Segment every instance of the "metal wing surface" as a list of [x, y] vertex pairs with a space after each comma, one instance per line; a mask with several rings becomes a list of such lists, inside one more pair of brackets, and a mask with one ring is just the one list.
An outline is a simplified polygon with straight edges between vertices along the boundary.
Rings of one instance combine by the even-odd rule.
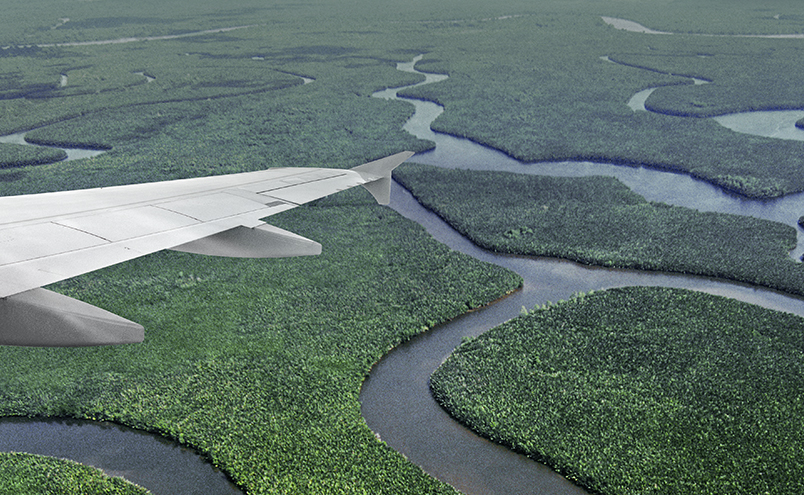
[[381, 204], [389, 201], [391, 170], [411, 156], [412, 152], [403, 152], [347, 170], [320, 168], [280, 168], [254, 172], [162, 182], [7, 197], [0, 198], [0, 345], [98, 345], [141, 341], [145, 332], [141, 326], [88, 304], [45, 290], [42, 286], [165, 249], [212, 255], [243, 257], [277, 257], [320, 254], [321, 247], [318, 243], [266, 224], [261, 219], [322, 197], [359, 185], [366, 187]]

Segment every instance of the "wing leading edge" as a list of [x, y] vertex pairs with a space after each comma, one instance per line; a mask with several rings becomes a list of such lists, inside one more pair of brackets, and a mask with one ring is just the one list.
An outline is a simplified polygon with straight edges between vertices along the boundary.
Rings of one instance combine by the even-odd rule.
[[86, 346], [141, 342], [145, 336], [143, 326], [90, 305], [41, 288], [42, 286], [165, 249], [217, 256], [264, 258], [315, 255], [321, 253], [321, 244], [264, 223], [260, 219], [357, 185], [363, 185], [381, 205], [390, 201], [391, 170], [412, 156], [413, 152], [403, 152], [346, 170], [319, 168], [283, 168], [237, 174], [103, 188], [6, 197], [0, 200], [0, 345], [49, 346]]

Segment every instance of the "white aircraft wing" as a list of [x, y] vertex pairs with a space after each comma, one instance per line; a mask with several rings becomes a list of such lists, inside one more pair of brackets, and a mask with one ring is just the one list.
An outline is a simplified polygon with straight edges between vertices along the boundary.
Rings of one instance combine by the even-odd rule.
[[351, 187], [363, 184], [381, 204], [389, 203], [391, 171], [414, 153], [404, 152], [347, 170], [319, 168], [279, 168], [247, 173], [91, 189], [5, 197], [0, 197], [0, 345], [55, 346], [103, 345], [139, 342], [144, 338], [144, 327], [99, 308], [41, 288], [46, 285], [164, 249], [211, 255], [241, 257], [282, 257], [320, 254], [321, 244], [261, 222], [263, 218]]

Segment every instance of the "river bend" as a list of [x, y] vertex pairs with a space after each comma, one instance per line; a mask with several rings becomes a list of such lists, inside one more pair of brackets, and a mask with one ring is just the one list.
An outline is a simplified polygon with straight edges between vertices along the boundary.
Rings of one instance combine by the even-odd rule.
[[0, 419], [0, 451], [17, 451], [68, 459], [100, 469], [108, 475], [122, 477], [159, 495], [185, 495], [189, 493], [201, 493], [215, 495], [237, 495], [242, 493], [228, 477], [195, 451], [169, 439], [112, 423], [58, 418], [39, 420], [5, 417]]
[[[361, 392], [362, 412], [369, 426], [385, 442], [432, 475], [469, 494], [580, 494], [585, 492], [546, 467], [479, 437], [456, 422], [438, 406], [429, 391], [429, 376], [466, 336], [476, 336], [518, 315], [521, 309], [567, 298], [576, 292], [635, 285], [686, 288], [725, 296], [778, 310], [804, 315], [804, 301], [769, 290], [701, 277], [589, 267], [562, 260], [499, 255], [482, 250], [455, 231], [438, 217], [425, 209], [402, 187], [395, 184], [390, 207], [422, 225], [437, 239], [453, 249], [518, 272], [525, 280], [522, 290], [489, 306], [462, 316], [412, 340], [393, 350], [374, 367]], [[794, 225], [804, 208], [804, 194], [794, 195], [772, 201], [752, 201], [724, 192], [709, 184], [686, 175], [651, 169], [585, 162], [540, 163], [530, 164], [517, 161], [503, 153], [467, 140], [431, 131], [430, 124], [444, 109], [433, 103], [404, 98], [416, 107], [415, 115], [405, 124], [405, 130], [418, 137], [436, 142], [435, 150], [418, 155], [412, 160], [437, 166], [478, 170], [502, 170], [519, 173], [564, 176], [610, 175], [616, 177], [646, 199], [698, 209], [759, 217]], [[397, 99], [399, 87], [373, 94], [378, 98]], [[421, 57], [398, 65], [399, 70], [418, 73], [413, 66]], [[424, 74], [427, 79], [419, 84], [427, 84], [446, 79], [443, 75]]]
[[[546, 467], [481, 438], [452, 420], [435, 402], [429, 392], [429, 376], [466, 336], [476, 336], [518, 314], [522, 309], [570, 297], [574, 292], [633, 285], [680, 287], [722, 295], [776, 309], [804, 315], [804, 301], [754, 287], [698, 277], [597, 268], [560, 260], [499, 255], [481, 250], [419, 204], [407, 191], [394, 183], [391, 208], [424, 226], [436, 239], [461, 252], [512, 269], [525, 279], [523, 289], [485, 308], [464, 315], [393, 350], [374, 367], [361, 392], [362, 412], [369, 426], [388, 444], [432, 475], [469, 494], [581, 494], [585, 492]], [[165, 439], [115, 425], [57, 419], [37, 422], [4, 418], [0, 422], [0, 450], [21, 450], [69, 458], [107, 470], [160, 493], [186, 493], [193, 486], [204, 486], [207, 493], [241, 493], [221, 474], [191, 451]], [[415, 161], [445, 167], [562, 176], [612, 175], [647, 199], [699, 209], [759, 217], [794, 225], [804, 208], [804, 193], [764, 202], [746, 200], [685, 175], [656, 170], [587, 162], [521, 163], [500, 152], [467, 140], [431, 131], [430, 124], [444, 109], [430, 102], [407, 99], [417, 110], [403, 128], [413, 135], [436, 142], [436, 149], [416, 156]], [[398, 65], [399, 70], [424, 74], [426, 85], [446, 79], [445, 75], [419, 73], [413, 66], [421, 57]], [[0, 138], [0, 142], [27, 144], [22, 133]], [[374, 97], [396, 99], [400, 87], [376, 93]], [[87, 150], [67, 150], [71, 160], [96, 155], [98, 151], [82, 156]], [[797, 257], [804, 250], [799, 246], [794, 253]], [[84, 453], [75, 450], [82, 445]]]

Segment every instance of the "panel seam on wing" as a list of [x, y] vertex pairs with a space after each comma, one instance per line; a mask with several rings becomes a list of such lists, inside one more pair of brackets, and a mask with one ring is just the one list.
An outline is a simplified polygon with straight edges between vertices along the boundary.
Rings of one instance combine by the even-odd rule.
[[57, 222], [50, 222], [50, 223], [73, 230], [74, 231], [80, 232], [102, 240], [108, 243], [115, 242], [110, 239], [104, 237], [95, 233], [75, 227], [75, 226], [68, 225]]

